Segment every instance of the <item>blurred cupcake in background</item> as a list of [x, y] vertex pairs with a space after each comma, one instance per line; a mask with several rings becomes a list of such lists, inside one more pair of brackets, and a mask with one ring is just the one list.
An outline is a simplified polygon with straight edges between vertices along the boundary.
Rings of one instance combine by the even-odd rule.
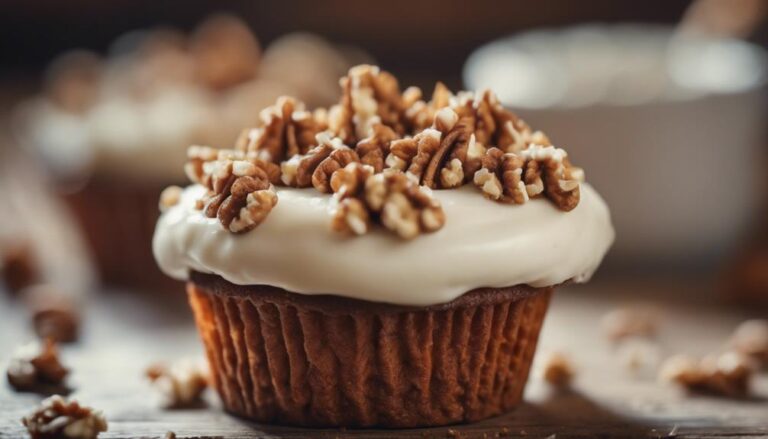
[[229, 145], [236, 139], [242, 127], [256, 125], [259, 110], [286, 94], [297, 96], [312, 105], [326, 105], [338, 98], [337, 81], [318, 82], [320, 78], [335, 78], [364, 55], [350, 55], [320, 38], [304, 34], [288, 35], [263, 52], [258, 41], [246, 24], [233, 16], [219, 15], [206, 20], [189, 35], [170, 29], [156, 29], [129, 33], [117, 39], [105, 57], [81, 49], [64, 54], [51, 63], [46, 73], [41, 93], [21, 105], [16, 111], [15, 130], [22, 144], [44, 163], [54, 185], [75, 215], [89, 244], [103, 281], [110, 284], [162, 289], [168, 282], [151, 262], [150, 238], [158, 215], [157, 200], [162, 188], [184, 181], [183, 168], [189, 144]]

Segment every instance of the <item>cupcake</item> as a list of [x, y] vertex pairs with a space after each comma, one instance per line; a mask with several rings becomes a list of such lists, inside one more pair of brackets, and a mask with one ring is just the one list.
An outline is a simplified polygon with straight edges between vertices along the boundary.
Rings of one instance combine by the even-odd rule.
[[[257, 123], [258, 110], [274, 102], [279, 95], [295, 93], [302, 98], [303, 92], [289, 82], [259, 74], [259, 69], [269, 68], [269, 60], [262, 59], [259, 43], [246, 24], [231, 16], [213, 16], [188, 35], [169, 29], [159, 29], [129, 33], [115, 41], [107, 58], [83, 51], [71, 52], [54, 61], [48, 70], [43, 93], [23, 105], [18, 112], [19, 138], [44, 162], [52, 177], [53, 184], [79, 220], [103, 280], [110, 284], [168, 289], [168, 278], [161, 274], [152, 260], [150, 243], [157, 217], [157, 198], [164, 187], [186, 181], [183, 169], [188, 144], [228, 145], [235, 140], [243, 127]], [[337, 91], [333, 97], [317, 104], [328, 104], [338, 97]], [[326, 43], [328, 52], [337, 50]]]
[[259, 126], [245, 131], [233, 148], [190, 147], [186, 169], [192, 185], [166, 189], [153, 242], [154, 256], [164, 273], [187, 282], [187, 293], [208, 356], [214, 385], [229, 413], [260, 422], [308, 426], [383, 427], [424, 427], [475, 421], [506, 412], [520, 403], [552, 291], [561, 283], [586, 281], [597, 268], [614, 237], [607, 206], [564, 152], [501, 105], [491, 91], [453, 93], [440, 83], [428, 101], [416, 87], [401, 92], [395, 77], [370, 65], [352, 68], [341, 81], [342, 96], [338, 105], [310, 112], [295, 99], [283, 98], [261, 112]]

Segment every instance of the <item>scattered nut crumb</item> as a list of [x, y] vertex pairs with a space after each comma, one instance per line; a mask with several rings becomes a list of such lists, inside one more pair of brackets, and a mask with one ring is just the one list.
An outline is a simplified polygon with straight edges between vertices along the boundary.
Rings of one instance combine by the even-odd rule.
[[540, 376], [549, 384], [557, 388], [565, 388], [569, 387], [575, 374], [575, 370], [571, 361], [565, 354], [558, 352], [550, 352], [544, 356], [541, 363]]
[[44, 400], [36, 410], [23, 418], [22, 422], [27, 429], [32, 439], [64, 438], [75, 439], [94, 439], [102, 432], [107, 431], [107, 423], [102, 413], [81, 405], [73, 400], [67, 401], [57, 394]]
[[755, 319], [748, 320], [739, 325], [731, 337], [730, 344], [735, 351], [751, 357], [760, 362], [763, 367], [768, 366], [768, 320]]
[[179, 408], [195, 406], [202, 402], [202, 395], [208, 384], [208, 375], [205, 367], [198, 362], [187, 360], [181, 360], [169, 366], [160, 363], [150, 366], [145, 373], [161, 397], [161, 406], [168, 408]]
[[40, 284], [27, 288], [23, 293], [24, 299], [32, 315], [33, 328], [40, 339], [51, 339], [57, 342], [64, 343], [74, 342], [78, 339], [80, 322], [79, 315], [75, 309], [76, 305], [74, 300], [68, 295], [54, 286], [46, 284]]
[[159, 208], [161, 212], [164, 212], [170, 208], [178, 204], [181, 198], [183, 190], [180, 186], [167, 186], [161, 193], [159, 201]]
[[38, 269], [31, 245], [27, 242], [16, 242], [0, 248], [0, 277], [7, 288], [11, 293], [16, 293], [35, 282], [39, 276]]
[[618, 342], [629, 337], [643, 337], [647, 338], [652, 337], [656, 334], [657, 328], [657, 317], [653, 311], [647, 308], [633, 307], [615, 309], [609, 312], [602, 317], [601, 324], [603, 330], [609, 339], [614, 342]]
[[622, 365], [626, 368], [629, 373], [634, 376], [653, 376], [657, 371], [661, 358], [661, 354], [659, 346], [655, 342], [640, 338], [629, 338], [619, 345], [617, 353]]
[[20, 347], [10, 362], [6, 373], [9, 384], [17, 391], [25, 391], [46, 394], [66, 392], [65, 379], [70, 371], [59, 362], [58, 351], [54, 342], [49, 339], [42, 344], [35, 342]]
[[753, 371], [753, 365], [747, 356], [734, 352], [726, 352], [721, 354], [709, 356], [699, 361], [693, 358], [682, 355], [677, 355], [667, 359], [661, 367], [659, 376], [663, 381], [676, 383], [691, 391], [707, 393], [731, 397], [742, 397], [749, 394], [749, 386]]

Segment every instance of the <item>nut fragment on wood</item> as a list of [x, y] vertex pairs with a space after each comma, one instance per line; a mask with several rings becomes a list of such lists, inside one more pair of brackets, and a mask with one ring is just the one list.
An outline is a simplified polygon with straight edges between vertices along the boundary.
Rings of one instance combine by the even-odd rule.
[[69, 373], [68, 369], [61, 364], [56, 346], [52, 340], [48, 339], [42, 343], [34, 342], [23, 346], [18, 349], [10, 361], [6, 373], [9, 384], [16, 390], [22, 392], [31, 392], [43, 394], [64, 393], [68, 392], [65, 382], [66, 377]]
[[48, 284], [38, 284], [25, 289], [22, 294], [25, 302], [30, 312], [33, 327], [38, 337], [43, 340], [50, 339], [59, 343], [68, 343], [77, 341], [80, 330], [80, 316], [77, 309], [78, 303], [68, 292], [54, 285]]
[[186, 359], [177, 361], [170, 365], [158, 363], [148, 367], [145, 373], [160, 397], [162, 406], [166, 408], [180, 408], [196, 406], [202, 404], [202, 396], [208, 385], [208, 374], [206, 368], [198, 362]]
[[575, 369], [572, 362], [565, 354], [556, 351], [543, 354], [540, 365], [539, 374], [542, 379], [550, 385], [559, 389], [563, 389], [570, 386], [575, 375]]
[[72, 399], [68, 401], [57, 394], [44, 400], [36, 410], [22, 419], [22, 423], [27, 429], [32, 439], [96, 439], [100, 433], [107, 431], [108, 426], [105, 418], [102, 413], [81, 405]]
[[754, 365], [749, 358], [733, 351], [720, 354], [711, 355], [699, 360], [683, 355], [676, 355], [666, 360], [660, 369], [659, 377], [662, 381], [675, 383], [693, 392], [700, 392], [729, 397], [744, 397], [750, 393], [750, 382], [754, 372]]
[[36, 282], [39, 278], [39, 270], [31, 243], [26, 241], [19, 241], [10, 243], [0, 246], [0, 276], [5, 287], [12, 293], [17, 293], [26, 287]]
[[748, 356], [752, 357], [764, 367], [768, 367], [768, 320], [756, 319], [745, 321], [738, 326], [731, 337], [730, 344], [734, 350]]

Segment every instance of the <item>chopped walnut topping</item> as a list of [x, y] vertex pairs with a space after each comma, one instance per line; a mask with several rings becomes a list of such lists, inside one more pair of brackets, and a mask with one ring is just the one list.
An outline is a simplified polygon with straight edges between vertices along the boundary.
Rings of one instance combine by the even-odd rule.
[[677, 383], [689, 390], [731, 397], [742, 397], [748, 395], [750, 388], [750, 381], [754, 371], [753, 365], [746, 356], [733, 352], [726, 352], [719, 355], [709, 356], [700, 361], [683, 355], [674, 356], [665, 361], [660, 370], [660, 378], [665, 381]]
[[575, 370], [569, 358], [560, 352], [549, 352], [543, 359], [541, 364], [540, 375], [543, 380], [554, 387], [559, 388], [565, 388], [569, 387], [575, 374]]
[[436, 114], [432, 128], [426, 129], [412, 138], [406, 138], [393, 141], [390, 146], [390, 153], [386, 161], [388, 167], [404, 171], [413, 176], [421, 183], [430, 188], [453, 188], [462, 185], [465, 181], [467, 175], [472, 175], [479, 167], [480, 157], [470, 156], [470, 149], [474, 153], [477, 149], [471, 129], [470, 120], [466, 118], [459, 119], [457, 114], [449, 108], [444, 108]]
[[550, 199], [558, 208], [564, 211], [569, 211], [577, 207], [580, 197], [580, 182], [583, 177], [583, 173], [580, 169], [572, 167], [567, 159], [567, 154], [564, 150], [550, 146], [532, 145], [518, 153], [525, 161], [525, 169], [523, 173], [523, 180], [529, 197], [533, 198], [543, 195]]
[[279, 163], [298, 154], [306, 154], [315, 144], [315, 136], [327, 128], [324, 122], [324, 112], [311, 113], [305, 110], [303, 104], [289, 97], [280, 97], [274, 106], [265, 109], [259, 114], [262, 123], [260, 127], [244, 131], [238, 140], [235, 149], [242, 152], [253, 153], [257, 159], [273, 163]]
[[522, 179], [523, 168], [525, 163], [522, 158], [512, 153], [505, 153], [496, 147], [488, 149], [481, 162], [481, 169], [474, 174], [473, 181], [486, 197], [490, 199], [507, 203], [523, 204], [529, 199], [525, 185]]
[[652, 310], [646, 307], [637, 306], [631, 307], [617, 308], [607, 313], [602, 317], [601, 322], [602, 329], [605, 334], [611, 341], [616, 342], [629, 338], [648, 338], [652, 337], [656, 334], [658, 317]]
[[150, 366], [146, 371], [146, 375], [160, 396], [162, 405], [167, 408], [179, 408], [195, 406], [201, 404], [203, 393], [208, 386], [208, 376], [205, 367], [194, 361], [182, 360], [171, 365], [157, 364]]
[[204, 164], [217, 159], [218, 155], [218, 150], [214, 148], [206, 146], [192, 145], [187, 150], [187, 156], [188, 160], [185, 166], [185, 172], [190, 181], [194, 183], [204, 184], [203, 180], [205, 176], [204, 168]]
[[281, 164], [282, 174], [282, 181], [287, 185], [297, 187], [305, 187], [314, 186], [318, 191], [326, 193], [330, 191], [330, 179], [333, 172], [351, 163], [360, 161], [357, 153], [342, 142], [340, 138], [332, 138], [329, 133], [324, 132], [317, 135], [318, 146], [303, 155], [297, 155]]
[[356, 234], [363, 234], [367, 231], [371, 222], [376, 221], [405, 239], [411, 239], [422, 233], [434, 232], [442, 227], [445, 221], [444, 213], [440, 204], [429, 192], [400, 171], [390, 170], [374, 175], [372, 168], [365, 165], [351, 164], [335, 173], [331, 183], [338, 205], [334, 212], [332, 226], [334, 230]]
[[173, 185], [166, 188], [161, 192], [159, 203], [159, 208], [161, 212], [164, 212], [170, 208], [178, 204], [181, 198], [183, 190], [181, 187]]
[[25, 391], [45, 394], [58, 393], [63, 393], [67, 391], [64, 381], [70, 371], [60, 363], [56, 346], [53, 340], [48, 339], [42, 344], [34, 342], [19, 348], [9, 363], [7, 371], [7, 378], [10, 385], [17, 391]]
[[260, 224], [271, 211], [277, 202], [277, 196], [269, 180], [267, 173], [261, 168], [248, 161], [239, 160], [235, 161], [226, 159], [206, 163], [206, 173], [210, 176], [208, 183], [209, 192], [206, 196], [204, 214], [210, 218], [218, 218], [224, 228], [233, 233], [243, 233], [251, 230]]
[[358, 142], [355, 149], [360, 158], [361, 163], [372, 166], [376, 172], [380, 172], [384, 169], [385, 163], [385, 158], [389, 154], [391, 141], [392, 142], [398, 138], [397, 134], [389, 127], [379, 122], [373, 123], [370, 136], [363, 139]]
[[63, 438], [76, 439], [93, 439], [98, 437], [99, 433], [107, 431], [107, 423], [102, 413], [80, 405], [75, 400], [67, 401], [57, 394], [44, 400], [34, 412], [24, 417], [22, 421], [33, 439]]
[[433, 92], [431, 101], [428, 103], [420, 100], [422, 91], [413, 87], [405, 91], [409, 94], [404, 93], [404, 98], [406, 106], [405, 116], [408, 121], [413, 133], [418, 133], [431, 126], [438, 111], [449, 106], [453, 96], [449, 89], [441, 82], [438, 82]]
[[401, 94], [397, 80], [390, 73], [382, 71], [377, 67], [368, 65], [360, 65], [350, 69], [348, 75], [341, 79], [342, 99], [340, 104], [331, 108], [329, 115], [329, 128], [347, 144], [353, 144], [362, 139], [371, 136], [373, 127], [377, 123], [381, 123], [389, 127], [399, 135], [406, 133], [405, 102]]
[[734, 350], [748, 356], [753, 358], [764, 366], [768, 366], [768, 320], [753, 319], [755, 320], [748, 320], [739, 325], [731, 337], [730, 343]]

